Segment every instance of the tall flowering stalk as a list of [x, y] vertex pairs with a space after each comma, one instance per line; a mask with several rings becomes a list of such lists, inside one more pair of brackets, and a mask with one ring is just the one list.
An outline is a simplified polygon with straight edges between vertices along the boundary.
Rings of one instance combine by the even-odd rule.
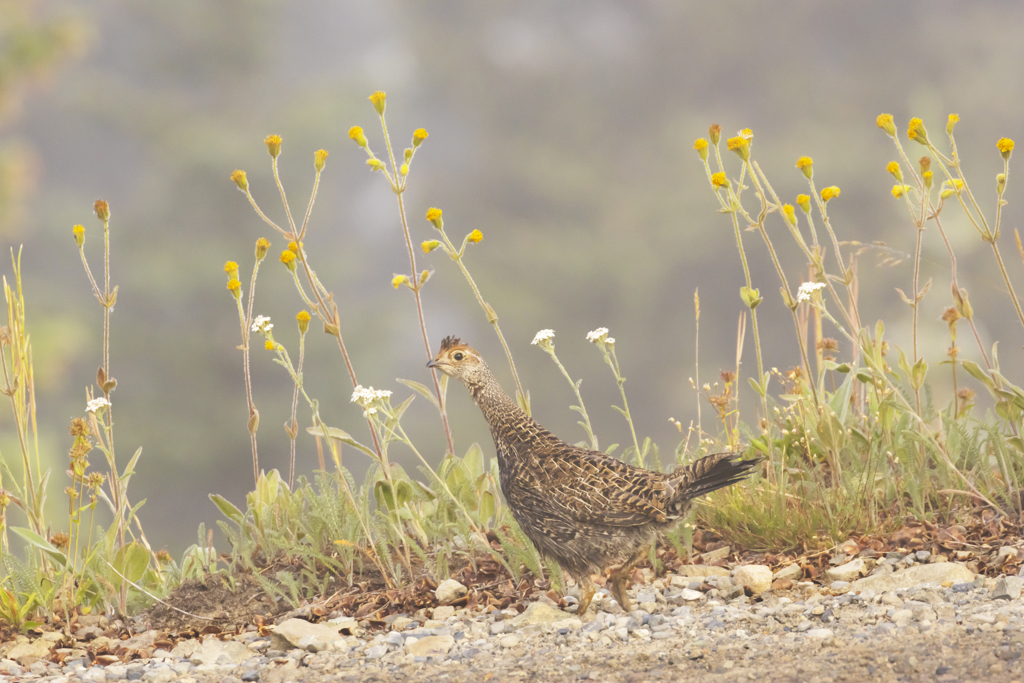
[[570, 407], [579, 413], [583, 419], [579, 424], [584, 428], [590, 440], [590, 447], [594, 450], [599, 450], [598, 439], [594, 432], [579, 389], [582, 379], [574, 382], [555, 353], [554, 342], [555, 332], [550, 329], [545, 329], [538, 332], [531, 343], [549, 354], [565, 378], [570, 383], [579, 404]]

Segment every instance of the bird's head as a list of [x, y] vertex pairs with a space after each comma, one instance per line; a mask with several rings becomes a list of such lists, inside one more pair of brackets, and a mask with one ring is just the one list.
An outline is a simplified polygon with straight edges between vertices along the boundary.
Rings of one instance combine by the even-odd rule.
[[487, 365], [476, 350], [464, 344], [457, 338], [449, 336], [442, 341], [440, 351], [427, 364], [427, 368], [435, 368], [447, 375], [461, 381], [469, 387], [479, 386], [485, 383], [490, 373]]

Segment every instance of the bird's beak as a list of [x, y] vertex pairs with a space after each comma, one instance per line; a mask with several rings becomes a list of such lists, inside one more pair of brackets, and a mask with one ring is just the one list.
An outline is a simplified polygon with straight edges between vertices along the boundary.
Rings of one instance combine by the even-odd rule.
[[438, 368], [445, 364], [435, 359], [431, 359], [426, 365], [427, 368]]

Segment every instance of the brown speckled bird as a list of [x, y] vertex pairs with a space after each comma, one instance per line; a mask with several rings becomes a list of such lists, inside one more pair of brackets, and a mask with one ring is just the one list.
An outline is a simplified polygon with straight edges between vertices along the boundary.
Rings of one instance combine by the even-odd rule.
[[650, 544], [684, 518], [693, 499], [742, 480], [761, 459], [741, 460], [738, 453], [714, 454], [665, 474], [631, 466], [607, 454], [566, 444], [533, 420], [503, 391], [479, 353], [456, 338], [446, 336], [437, 355], [427, 364], [464, 383], [488, 422], [496, 448], [502, 490], [515, 520], [544, 556], [554, 560], [577, 581], [581, 591], [577, 614], [584, 615], [596, 590], [590, 576], [618, 563], [610, 578], [611, 593], [626, 612], [632, 610], [626, 589], [633, 566], [646, 555]]

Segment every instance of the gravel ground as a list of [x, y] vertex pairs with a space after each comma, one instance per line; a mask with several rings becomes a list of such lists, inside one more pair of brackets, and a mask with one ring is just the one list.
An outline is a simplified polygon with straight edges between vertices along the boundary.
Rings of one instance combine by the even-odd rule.
[[143, 680], [158, 683], [173, 681], [397, 681], [676, 681], [680, 680], [743, 681], [1024, 681], [1024, 604], [1021, 577], [975, 578], [962, 564], [933, 564], [896, 555], [846, 569], [854, 581], [837, 580], [827, 587], [801, 581], [782, 591], [787, 582], [777, 571], [773, 590], [750, 585], [740, 574], [701, 577], [670, 575], [632, 589], [637, 608], [627, 615], [603, 590], [595, 599], [596, 608], [581, 619], [572, 614], [574, 599], [565, 612], [544, 597], [519, 614], [515, 609], [485, 613], [443, 606], [409, 615], [388, 617], [390, 630], [370, 632], [348, 616], [317, 624], [293, 618], [280, 622], [269, 635], [252, 630], [229, 638], [181, 641], [168, 652], [155, 631], [135, 636], [139, 651], [151, 656], [129, 663], [89, 666], [83, 650], [70, 649], [61, 666], [29, 652], [43, 640], [0, 644], [0, 680], [91, 681]]

